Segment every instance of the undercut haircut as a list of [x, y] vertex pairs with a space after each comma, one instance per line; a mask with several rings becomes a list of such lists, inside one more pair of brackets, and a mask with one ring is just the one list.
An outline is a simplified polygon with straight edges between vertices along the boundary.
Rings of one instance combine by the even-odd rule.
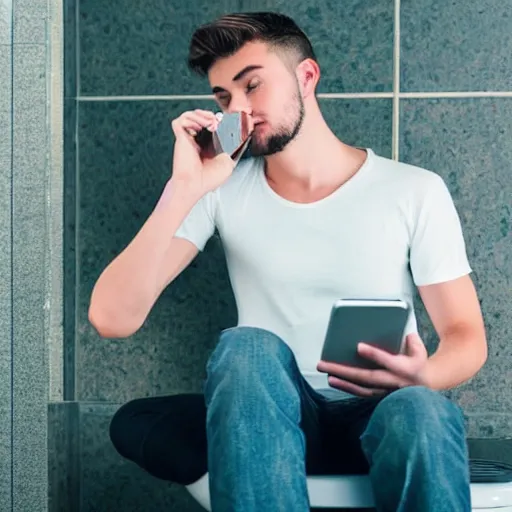
[[202, 76], [206, 76], [214, 63], [219, 59], [233, 55], [247, 43], [252, 42], [260, 42], [267, 43], [270, 49], [280, 54], [287, 65], [295, 67], [305, 59], [317, 60], [310, 41], [294, 20], [283, 14], [271, 12], [244, 12], [225, 15], [209, 23], [200, 26], [193, 34], [189, 48], [188, 65], [191, 70]]

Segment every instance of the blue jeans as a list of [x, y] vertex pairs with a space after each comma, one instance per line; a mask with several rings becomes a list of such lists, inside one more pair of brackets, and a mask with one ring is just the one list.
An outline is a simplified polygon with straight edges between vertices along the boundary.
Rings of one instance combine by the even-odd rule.
[[306, 512], [310, 511], [305, 475], [324, 473], [369, 473], [378, 512], [470, 512], [469, 464], [463, 417], [460, 409], [439, 393], [420, 386], [400, 389], [380, 399], [345, 398], [341, 399], [331, 398], [311, 388], [300, 373], [292, 352], [280, 338], [265, 330], [246, 327], [237, 327], [224, 331], [208, 363], [205, 387], [207, 447], [210, 493], [213, 512], [242, 512], [281, 511]]

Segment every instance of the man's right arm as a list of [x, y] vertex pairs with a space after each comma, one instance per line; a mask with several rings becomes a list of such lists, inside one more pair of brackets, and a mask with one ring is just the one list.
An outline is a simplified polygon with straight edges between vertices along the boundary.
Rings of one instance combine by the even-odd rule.
[[172, 121], [172, 127], [175, 137], [173, 156], [172, 177], [168, 182], [155, 209], [131, 243], [108, 265], [99, 278], [93, 290], [89, 310], [89, 320], [102, 337], [117, 338], [126, 337], [134, 333], [142, 326], [154, 304], [164, 289], [185, 269], [198, 253], [198, 248], [191, 242], [174, 236], [178, 229], [201, 198], [221, 185], [232, 174], [235, 164], [228, 154], [222, 153], [216, 156], [207, 156], [195, 140], [195, 134], [203, 128], [216, 131], [219, 121], [213, 112], [196, 109], [184, 113]]
[[138, 233], [130, 243], [103, 271], [93, 289], [89, 310], [89, 320], [101, 336], [111, 338], [122, 338], [132, 335], [142, 326], [154, 304], [162, 292], [190, 263], [198, 253], [197, 247], [187, 240], [173, 237], [176, 232], [197, 201], [197, 196], [189, 191], [186, 184], [175, 183], [170, 179], [159, 203]]

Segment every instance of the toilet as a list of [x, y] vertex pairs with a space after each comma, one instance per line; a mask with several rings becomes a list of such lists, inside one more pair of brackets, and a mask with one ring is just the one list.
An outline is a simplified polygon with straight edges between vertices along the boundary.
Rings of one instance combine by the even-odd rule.
[[[320, 508], [370, 508], [374, 506], [373, 495], [368, 475], [341, 475], [339, 476], [308, 476], [307, 483], [311, 507]], [[512, 512], [512, 467], [504, 464], [488, 461], [473, 461], [480, 465], [476, 478], [472, 478], [471, 489], [472, 511], [483, 512]], [[198, 503], [207, 511], [211, 511], [208, 480], [207, 472], [197, 481], [187, 486], [187, 490]]]

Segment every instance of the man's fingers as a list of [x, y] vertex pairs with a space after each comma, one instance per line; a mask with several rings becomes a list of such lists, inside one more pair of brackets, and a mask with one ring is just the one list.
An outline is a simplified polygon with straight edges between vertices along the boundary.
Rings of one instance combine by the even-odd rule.
[[355, 384], [361, 384], [367, 386], [383, 388], [390, 388], [395, 389], [404, 385], [403, 379], [388, 370], [382, 369], [373, 370], [343, 365], [321, 361], [317, 366], [318, 370], [341, 379], [349, 381]]
[[426, 352], [426, 348], [423, 342], [420, 337], [417, 333], [412, 333], [406, 336], [406, 352], [408, 356], [413, 357], [419, 357], [423, 356]]
[[402, 368], [402, 361], [398, 358], [396, 354], [392, 354], [386, 351], [365, 343], [358, 343], [358, 353], [363, 357], [374, 362], [379, 366], [387, 369], [398, 374]]
[[348, 381], [343, 380], [333, 376], [329, 376], [328, 381], [330, 386], [332, 387], [351, 394], [362, 397], [369, 397], [382, 396], [387, 394], [391, 391], [389, 389], [369, 388], [358, 385]]
[[176, 136], [177, 136], [181, 133], [185, 133], [189, 135], [194, 136], [205, 127], [211, 131], [213, 131], [217, 129], [219, 121], [212, 112], [210, 116], [204, 113], [208, 111], [194, 111], [192, 112], [186, 112], [171, 122], [171, 125]]
[[190, 136], [195, 137], [200, 130], [201, 128], [198, 124], [196, 127], [195, 125], [193, 129], [192, 127], [185, 128], [185, 130]]
[[192, 112], [196, 115], [205, 119], [205, 120], [209, 122], [218, 121], [218, 118], [215, 113], [206, 110], [200, 109], [196, 109]]

